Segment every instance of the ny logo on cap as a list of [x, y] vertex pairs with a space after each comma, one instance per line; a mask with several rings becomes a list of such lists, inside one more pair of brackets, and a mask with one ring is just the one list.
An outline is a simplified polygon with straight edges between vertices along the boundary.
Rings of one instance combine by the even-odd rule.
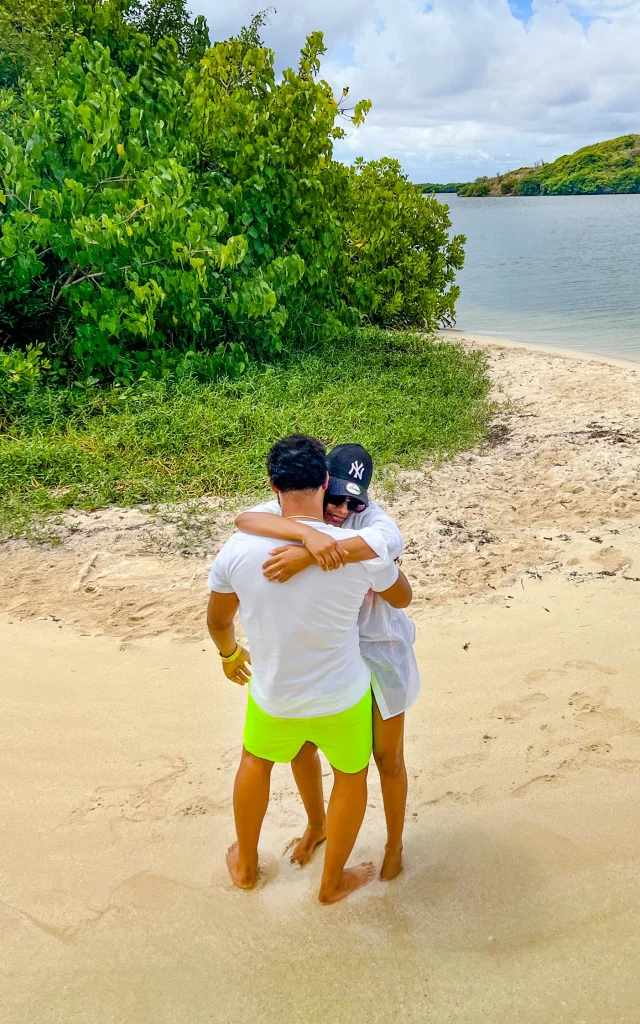
[[363, 480], [364, 467], [364, 463], [354, 461], [351, 465], [349, 472], [349, 476], [353, 476], [357, 479]]

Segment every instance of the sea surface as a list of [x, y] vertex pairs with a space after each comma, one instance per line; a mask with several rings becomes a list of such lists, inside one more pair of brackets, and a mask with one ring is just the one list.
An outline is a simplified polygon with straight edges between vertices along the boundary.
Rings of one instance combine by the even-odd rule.
[[457, 329], [522, 341], [640, 360], [640, 194], [630, 195], [550, 197], [460, 198], [454, 195], [439, 197], [449, 205], [454, 232], [467, 235], [465, 267], [457, 277], [462, 292], [457, 307]]

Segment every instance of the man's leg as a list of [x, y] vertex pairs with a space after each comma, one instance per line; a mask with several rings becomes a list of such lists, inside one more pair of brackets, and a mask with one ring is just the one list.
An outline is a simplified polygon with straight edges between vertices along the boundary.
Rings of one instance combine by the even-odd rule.
[[318, 898], [322, 904], [333, 904], [374, 879], [375, 870], [372, 862], [365, 862], [351, 868], [344, 867], [353, 848], [365, 814], [367, 795], [367, 767], [354, 774], [346, 774], [334, 768], [334, 784], [327, 811], [327, 844], [323, 874]]
[[243, 747], [241, 761], [235, 778], [233, 800], [237, 842], [230, 847], [227, 854], [227, 866], [232, 880], [238, 887], [248, 889], [255, 885], [258, 875], [258, 843], [262, 824], [269, 801], [270, 777], [273, 766], [273, 762], [258, 757], [250, 753]]
[[404, 759], [403, 743], [404, 739], [404, 713], [386, 720], [382, 719], [380, 712], [374, 700], [373, 711], [373, 754], [379, 771], [387, 831], [387, 840], [384, 859], [380, 873], [381, 880], [390, 880], [396, 877], [402, 869], [402, 841], [405, 818], [407, 797], [407, 774]]
[[326, 819], [322, 781], [321, 765], [316, 745], [306, 741], [291, 764], [295, 781], [308, 817], [307, 827], [302, 837], [295, 842], [290, 861], [304, 867], [309, 861], [316, 847], [326, 840]]

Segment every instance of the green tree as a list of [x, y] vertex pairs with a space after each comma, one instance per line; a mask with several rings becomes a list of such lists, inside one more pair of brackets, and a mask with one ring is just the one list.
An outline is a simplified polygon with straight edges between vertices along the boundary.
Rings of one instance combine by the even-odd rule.
[[161, 40], [156, 48], [138, 33], [133, 50], [139, 70], [130, 77], [112, 63], [108, 49], [79, 35], [68, 53], [43, 80], [28, 84], [21, 96], [6, 92], [0, 104], [4, 216], [0, 244], [0, 322], [10, 338], [44, 342], [51, 354], [73, 359], [90, 372], [130, 375], [162, 362], [161, 349], [186, 349], [205, 336], [221, 360], [242, 357], [224, 327], [229, 317], [229, 291], [236, 295], [237, 309], [248, 317], [268, 317], [276, 298], [260, 272], [238, 272], [248, 248], [245, 236], [230, 232], [218, 182], [196, 172], [197, 150], [188, 136], [180, 135], [179, 122], [184, 120], [184, 81], [173, 40]]
[[189, 19], [182, 0], [70, 0], [55, 60], [40, 59], [40, 38], [25, 50], [23, 79], [0, 93], [0, 336], [7, 345], [34, 346], [55, 366], [70, 366], [87, 375], [131, 377], [146, 371], [159, 375], [199, 349], [209, 370], [243, 367], [249, 356], [271, 357], [289, 343], [362, 318], [377, 322], [431, 325], [452, 319], [457, 292], [452, 279], [462, 260], [462, 239], [449, 239], [447, 210], [411, 184], [395, 161], [361, 162], [352, 171], [333, 159], [333, 143], [344, 135], [343, 122], [360, 125], [371, 105], [365, 100], [348, 109], [348, 90], [337, 98], [320, 75], [323, 35], [315, 32], [306, 40], [298, 66], [276, 77], [273, 52], [260, 43], [261, 14], [236, 37], [208, 48], [203, 22]]
[[518, 194], [522, 196], [533, 196], [540, 195], [542, 191], [541, 182], [535, 178], [530, 177], [521, 179], [518, 190]]
[[[360, 125], [370, 105], [367, 101], [360, 102], [347, 114], [326, 82], [317, 78], [324, 49], [322, 33], [311, 34], [302, 50], [298, 68], [285, 70], [279, 83], [276, 79], [273, 52], [259, 43], [254, 22], [252, 29], [227, 42], [216, 44], [187, 76], [187, 104], [192, 113], [190, 129], [200, 148], [201, 167], [225, 186], [224, 208], [235, 231], [245, 233], [248, 249], [243, 268], [273, 264], [268, 279], [275, 275], [288, 302], [273, 309], [273, 325], [278, 333], [284, 331], [288, 308], [310, 307], [316, 320], [331, 310], [340, 315], [340, 292], [335, 270], [345, 250], [344, 214], [348, 184], [345, 168], [333, 160], [333, 142], [345, 135], [338, 118], [347, 117], [352, 124]], [[259, 346], [279, 350], [282, 344], [277, 335], [268, 336], [260, 329]], [[294, 267], [304, 268], [304, 280], [298, 288], [300, 278]], [[256, 338], [255, 324], [243, 326]]]
[[[281, 350], [288, 305], [310, 295], [320, 308], [338, 306], [333, 268], [344, 247], [337, 192], [345, 187], [344, 170], [332, 162], [332, 143], [344, 130], [335, 124], [340, 109], [327, 83], [315, 81], [323, 47], [320, 33], [308, 38], [297, 73], [290, 69], [276, 83], [271, 50], [256, 45], [251, 32], [212, 48], [186, 76], [173, 39], [161, 39], [155, 47], [145, 34], [128, 27], [126, 40], [127, 68], [113, 62], [111, 49], [78, 34], [68, 53], [24, 89], [6, 91], [0, 100], [2, 233], [0, 244], [0, 325], [12, 341], [43, 343], [51, 355], [76, 362], [88, 372], [128, 376], [169, 366], [167, 354], [202, 347], [213, 352], [218, 365], [242, 366], [248, 352], [267, 354]], [[364, 115], [365, 103], [350, 115], [356, 123]]]
[[200, 15], [191, 21], [184, 0], [148, 0], [141, 2], [134, 0], [129, 8], [128, 20], [150, 38], [151, 43], [155, 45], [163, 38], [173, 38], [177, 44], [179, 57], [189, 63], [194, 63], [202, 58], [210, 45], [209, 34], [204, 16]]
[[459, 289], [454, 284], [455, 272], [462, 267], [464, 259], [463, 236], [450, 237], [448, 207], [438, 202], [435, 197], [422, 195], [420, 187], [412, 184], [396, 160], [386, 158], [366, 163], [360, 158], [351, 170], [347, 223], [348, 238], [347, 267], [343, 279], [344, 298], [353, 304], [372, 322], [387, 325], [399, 325], [432, 328], [453, 321]]
[[491, 187], [489, 178], [485, 176], [477, 179], [473, 182], [467, 184], [460, 190], [459, 195], [467, 197], [485, 197], [491, 195]]
[[3, 0], [0, 4], [0, 88], [15, 87], [22, 76], [28, 73], [30, 68], [51, 65], [62, 52], [71, 32], [71, 12], [66, 0]]

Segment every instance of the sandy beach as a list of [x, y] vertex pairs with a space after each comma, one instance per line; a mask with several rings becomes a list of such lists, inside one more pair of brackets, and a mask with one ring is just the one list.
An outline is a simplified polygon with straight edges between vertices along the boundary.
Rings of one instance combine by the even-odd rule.
[[[282, 854], [305, 820], [287, 767], [277, 767], [261, 845], [263, 885], [250, 894], [232, 889], [223, 866], [232, 835], [231, 788], [241, 742], [244, 695], [225, 680], [204, 627], [207, 568], [231, 527], [233, 508], [212, 500], [177, 510], [112, 509], [66, 515], [37, 547], [15, 540], [0, 547], [1, 742], [0, 811], [5, 836], [0, 851], [0, 1021], [15, 1024], [231, 1024], [241, 1019], [257, 1024], [385, 1024], [396, 1020], [448, 1024], [635, 1024], [640, 1018], [640, 829], [637, 811], [640, 799], [640, 365], [520, 346], [465, 334], [466, 343], [488, 351], [497, 416], [483, 448], [399, 477], [393, 496], [378, 495], [401, 525], [407, 547], [402, 566], [413, 583], [423, 693], [407, 721], [407, 758], [410, 780], [405, 872], [391, 885], [377, 881], [340, 905], [323, 909], [315, 900], [322, 853], [302, 872]], [[371, 769], [368, 813], [353, 857], [380, 860], [385, 827], [375, 768]]]

